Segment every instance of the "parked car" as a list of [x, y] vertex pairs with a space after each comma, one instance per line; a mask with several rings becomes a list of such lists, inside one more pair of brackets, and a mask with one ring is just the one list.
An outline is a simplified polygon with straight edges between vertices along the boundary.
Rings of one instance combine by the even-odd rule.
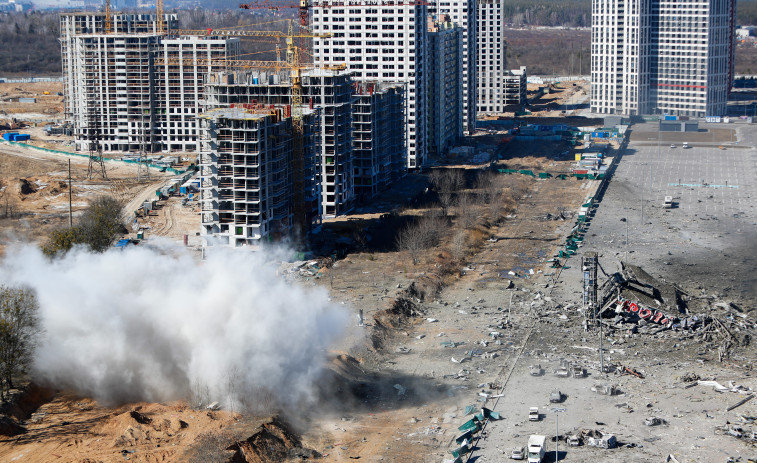
[[540, 419], [539, 408], [537, 407], [530, 407], [529, 412], [529, 421], [539, 421]]
[[671, 144], [670, 147], [671, 148], [676, 148], [676, 145], [675, 144]]
[[525, 448], [523, 447], [519, 447], [521, 448], [517, 448], [513, 449], [510, 458], [516, 460], [523, 460], [525, 457]]
[[550, 403], [561, 403], [563, 400], [563, 394], [558, 390], [554, 390], [550, 395]]

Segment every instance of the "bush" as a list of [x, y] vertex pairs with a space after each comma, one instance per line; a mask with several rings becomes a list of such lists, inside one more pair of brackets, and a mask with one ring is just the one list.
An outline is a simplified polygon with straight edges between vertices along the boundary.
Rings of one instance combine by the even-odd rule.
[[84, 212], [74, 227], [57, 229], [52, 232], [47, 244], [43, 246], [43, 251], [49, 256], [67, 252], [75, 245], [84, 245], [94, 252], [103, 252], [111, 246], [117, 237], [127, 231], [120, 220], [122, 207], [119, 201], [112, 197], [102, 196], [93, 200]]

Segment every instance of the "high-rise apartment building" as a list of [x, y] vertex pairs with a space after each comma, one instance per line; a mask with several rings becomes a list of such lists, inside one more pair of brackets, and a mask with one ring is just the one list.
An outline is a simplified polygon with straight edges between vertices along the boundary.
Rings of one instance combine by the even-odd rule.
[[[234, 108], [218, 108], [198, 115], [201, 127], [199, 158], [201, 173], [201, 188], [200, 195], [203, 244], [217, 244], [235, 247], [254, 247], [264, 243], [290, 237], [294, 230], [293, 154], [292, 123], [291, 114], [286, 114], [286, 108], [257, 105], [242, 105]], [[318, 123], [316, 111], [303, 108], [303, 146], [306, 156], [312, 157], [317, 154], [315, 149]]]
[[156, 89], [155, 93], [157, 141], [160, 150], [175, 151], [195, 151], [197, 147], [198, 126], [196, 117], [202, 110], [203, 87], [206, 76], [210, 73], [225, 70], [225, 65], [215, 63], [221, 63], [228, 58], [232, 58], [239, 53], [239, 39], [234, 38], [183, 36], [160, 39], [154, 55], [159, 61], [154, 67]]
[[[309, 207], [308, 220], [311, 225], [323, 215], [334, 216], [342, 214], [354, 206], [355, 195], [354, 188], [352, 126], [353, 81], [349, 72], [323, 69], [313, 69], [302, 72], [302, 101], [319, 110], [320, 126], [318, 146], [320, 151], [315, 165], [306, 164], [304, 169], [305, 197]], [[291, 105], [291, 82], [289, 72], [273, 73], [250, 71], [211, 75], [205, 89], [205, 104], [207, 109], [233, 105], [258, 103], [280, 105]], [[311, 177], [318, 185], [317, 190], [309, 187]], [[320, 198], [312, 198], [315, 193]]]
[[507, 48], [504, 36], [503, 18], [504, 0], [478, 0], [477, 43], [477, 72], [478, 83], [477, 100], [478, 104], [477, 113], [482, 114], [496, 114], [503, 113], [506, 105], [504, 85], [505, 77], [508, 73], [507, 68], [506, 54]]
[[[450, 147], [463, 136], [463, 98], [462, 75], [463, 69], [461, 48], [462, 42], [462, 29], [450, 21], [442, 22], [431, 22], [429, 23], [428, 44], [429, 84], [428, 101], [429, 135], [428, 140], [429, 152], [433, 155], [441, 155], [446, 153]], [[450, 19], [446, 14], [444, 19]]]
[[726, 111], [727, 98], [733, 78], [735, 0], [594, 0], [592, 6], [592, 87], [591, 110], [601, 114], [668, 114], [700, 117], [724, 115]]
[[405, 143], [405, 125], [397, 122], [404, 120], [404, 86], [392, 84], [366, 83], [356, 83], [353, 95], [352, 115], [353, 165], [355, 192], [358, 200], [365, 201], [386, 189], [406, 172]]
[[449, 15], [449, 20], [462, 29], [461, 53], [462, 61], [463, 134], [468, 135], [475, 133], [475, 123], [477, 116], [477, 90], [478, 84], [477, 71], [477, 54], [478, 47], [476, 22], [478, 5], [478, 0], [435, 0], [429, 4], [429, 15], [434, 16], [436, 20], [442, 20], [444, 15]]
[[316, 65], [346, 64], [356, 80], [366, 82], [405, 83], [406, 87], [405, 118], [406, 126], [407, 165], [409, 169], [422, 168], [427, 156], [427, 94], [428, 78], [426, 48], [427, 8], [424, 2], [410, 2], [402, 3], [389, 1], [361, 2], [336, 0], [328, 2], [328, 6], [315, 2], [312, 9], [313, 14], [312, 21], [313, 31], [317, 33], [330, 33], [331, 37], [314, 39], [313, 57]]
[[158, 35], [156, 16], [148, 14], [112, 14], [110, 32], [106, 32], [105, 17], [102, 13], [64, 13], [60, 18], [65, 118], [73, 125], [76, 147], [80, 150], [90, 150], [90, 138], [97, 137], [103, 151], [196, 151], [197, 125], [195, 117], [199, 112], [204, 74], [221, 68], [206, 62], [188, 62], [180, 60], [221, 60], [238, 54], [239, 39], [233, 38], [205, 37], [176, 37], [177, 19], [175, 15], [165, 15], [164, 22], [167, 35]]

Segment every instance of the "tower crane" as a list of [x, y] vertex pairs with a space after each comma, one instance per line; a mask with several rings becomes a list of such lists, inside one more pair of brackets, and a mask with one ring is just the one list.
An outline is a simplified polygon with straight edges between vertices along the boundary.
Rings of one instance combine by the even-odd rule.
[[308, 0], [300, 0], [299, 3], [280, 3], [270, 0], [260, 0], [260, 1], [244, 4], [240, 4], [239, 8], [244, 9], [266, 9], [277, 10], [283, 8], [298, 8], [300, 25], [304, 28], [309, 29], [309, 15], [308, 11], [310, 7]]
[[164, 15], [163, 0], [156, 0], [157, 28], [157, 35], [164, 35], [165, 33]]
[[110, 0], [104, 0], [104, 5], [105, 27], [105, 34], [108, 34], [112, 33], [112, 26], [111, 9]]

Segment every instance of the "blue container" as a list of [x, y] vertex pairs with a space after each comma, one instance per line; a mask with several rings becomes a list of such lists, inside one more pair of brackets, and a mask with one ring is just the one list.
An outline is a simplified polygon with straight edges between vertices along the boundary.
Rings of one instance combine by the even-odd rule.
[[18, 133], [12, 132], [8, 133], [3, 134], [3, 139], [5, 139], [7, 141], [14, 141], [15, 136], [19, 134]]
[[13, 141], [19, 142], [23, 141], [27, 141], [30, 140], [30, 135], [28, 134], [16, 134], [13, 139]]

